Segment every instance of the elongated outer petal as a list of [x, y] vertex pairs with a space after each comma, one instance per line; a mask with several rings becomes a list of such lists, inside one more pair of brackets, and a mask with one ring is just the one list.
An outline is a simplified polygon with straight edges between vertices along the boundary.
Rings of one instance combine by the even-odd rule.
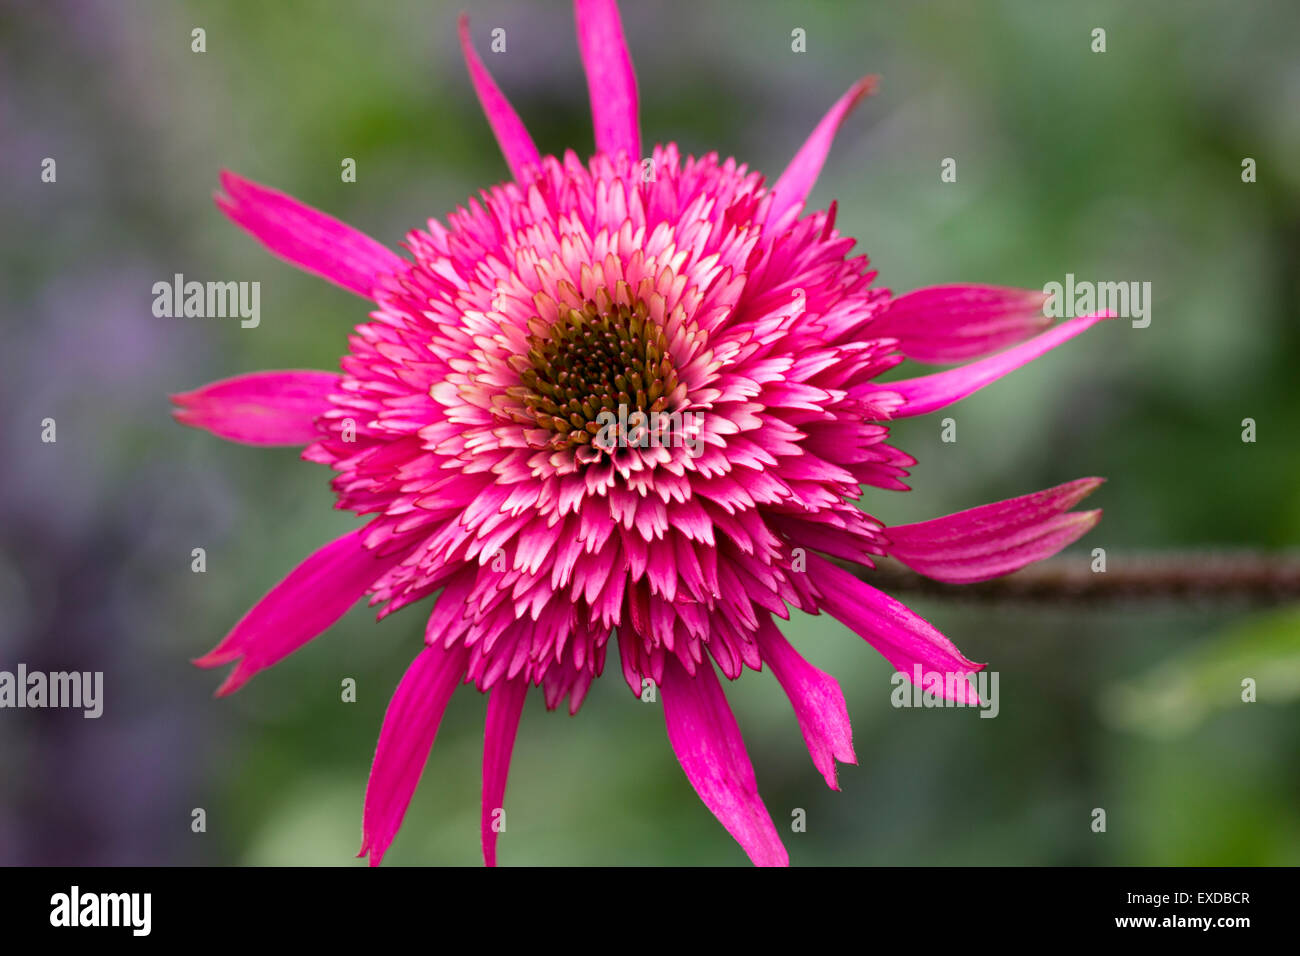
[[216, 667], [238, 660], [237, 666], [217, 691], [218, 697], [234, 692], [257, 672], [278, 662], [324, 631], [340, 618], [379, 578], [405, 555], [401, 552], [379, 558], [362, 544], [367, 528], [360, 528], [320, 548], [266, 594], [211, 652], [193, 662], [200, 667]]
[[[821, 607], [871, 644], [911, 681], [918, 664], [923, 674], [960, 675], [981, 670], [985, 665], [971, 662], [931, 624], [901, 603], [816, 554], [809, 554], [807, 570], [822, 596], [819, 601]], [[964, 681], [954, 682], [943, 680], [944, 696], [964, 704], [978, 705], [979, 700], [974, 688]]]
[[640, 158], [639, 111], [636, 77], [624, 37], [620, 16], [615, 0], [575, 0], [575, 17], [579, 47], [587, 78], [592, 111], [596, 151], [615, 157], [624, 150], [630, 163]]
[[458, 22], [460, 42], [470, 77], [490, 125], [515, 179], [521, 181], [523, 169], [529, 165], [537, 166], [540, 162], [539, 153], [524, 125], [485, 67], [474, 48], [470, 37], [468, 16], [462, 13]]
[[519, 722], [529, 683], [525, 679], [499, 680], [489, 692], [484, 739], [481, 826], [481, 840], [485, 863], [489, 867], [497, 866], [496, 846], [499, 833], [494, 827], [497, 809], [502, 809], [510, 762]]
[[788, 866], [788, 855], [759, 795], [754, 772], [738, 728], [710, 660], [706, 656], [692, 677], [672, 653], [666, 656], [663, 677], [662, 702], [669, 741], [690, 782], [704, 802], [757, 866]]
[[1030, 563], [1051, 556], [1092, 528], [1100, 518], [1101, 511], [1068, 512], [1075, 504], [1098, 487], [1104, 478], [1084, 478], [1031, 494], [982, 506], [919, 523], [895, 526], [886, 530], [891, 555], [917, 572], [937, 580], [955, 583], [972, 583], [1011, 573]]
[[1067, 320], [1029, 340], [995, 355], [963, 366], [930, 375], [855, 389], [855, 394], [864, 395], [876, 392], [893, 392], [903, 397], [904, 401], [893, 413], [894, 418], [924, 415], [960, 400], [1080, 334], [1098, 322], [1114, 317], [1112, 313], [1101, 313]]
[[358, 857], [369, 855], [370, 866], [378, 866], [397, 832], [416, 788], [431, 750], [447, 704], [465, 672], [467, 653], [461, 644], [448, 651], [437, 644], [424, 648], [408, 668], [391, 699], [382, 725], [365, 795], [363, 818], [363, 842]]
[[404, 260], [385, 246], [349, 226], [282, 193], [242, 178], [228, 171], [222, 171], [220, 182], [225, 194], [216, 194], [215, 203], [231, 220], [249, 232], [276, 255], [301, 268], [324, 278], [363, 297], [370, 297], [379, 276], [400, 271], [404, 266]]
[[770, 231], [779, 232], [791, 225], [797, 217], [814, 185], [832, 145], [839, 126], [861, 100], [875, 91], [879, 77], [867, 76], [854, 83], [828, 111], [782, 173], [772, 188], [774, 196], [767, 217], [767, 227]]
[[1043, 307], [1047, 297], [1043, 292], [981, 285], [949, 285], [919, 289], [891, 300], [887, 309], [870, 327], [873, 334], [898, 340], [898, 350], [911, 360], [939, 364], [966, 361], [996, 352], [1048, 327], [1052, 320], [1044, 314]]
[[259, 446], [304, 445], [320, 437], [315, 427], [315, 419], [330, 407], [329, 394], [338, 389], [339, 374], [320, 371], [290, 370], [256, 372], [214, 382], [189, 392], [172, 395], [170, 400], [178, 406], [173, 415], [180, 423], [207, 430], [228, 440]]
[[790, 699], [814, 765], [822, 773], [830, 789], [839, 790], [836, 761], [852, 764], [857, 763], [852, 744], [852, 731], [843, 694], [835, 678], [810, 664], [795, 651], [770, 617], [763, 616], [756, 632], [756, 640], [763, 660], [770, 668]]

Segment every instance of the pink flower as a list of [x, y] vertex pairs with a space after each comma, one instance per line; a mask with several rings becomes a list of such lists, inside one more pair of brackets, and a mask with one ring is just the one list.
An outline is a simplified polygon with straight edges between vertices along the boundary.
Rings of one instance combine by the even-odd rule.
[[[528, 688], [541, 687], [548, 707], [577, 711], [616, 634], [622, 672], [634, 695], [655, 682], [674, 753], [703, 801], [758, 865], [788, 863], [716, 672], [731, 680], [767, 664], [788, 695], [817, 771], [836, 789], [836, 761], [855, 763], [844, 697], [835, 679], [800, 658], [773, 621], [793, 609], [836, 616], [904, 672], [966, 673], [981, 669], [924, 619], [828, 559], [865, 565], [886, 554], [939, 581], [972, 582], [1004, 574], [1056, 552], [1097, 523], [1099, 511], [1069, 512], [1101, 480], [1087, 479], [918, 524], [887, 527], [855, 506], [863, 485], [900, 491], [913, 459], [887, 443], [889, 421], [942, 409], [1085, 330], [1104, 316], [1077, 318], [1046, 330], [1040, 294], [985, 286], [941, 286], [892, 297], [834, 226], [835, 210], [803, 212], [838, 125], [874, 85], [864, 78], [835, 103], [773, 186], [732, 159], [681, 157], [672, 143], [642, 155], [635, 80], [614, 0], [576, 0], [577, 31], [592, 98], [596, 155], [543, 157], [474, 52], [463, 17], [459, 28], [470, 75], [514, 178], [406, 238], [406, 257], [287, 196], [226, 173], [217, 205], [276, 254], [374, 302], [371, 321], [357, 327], [339, 373], [287, 371], [246, 374], [176, 397], [179, 420], [245, 444], [306, 444], [303, 458], [332, 467], [339, 505], [367, 518], [364, 527], [322, 547], [272, 589], [198, 665], [236, 665], [218, 692], [228, 693], [320, 634], [364, 594], [385, 613], [433, 597], [424, 646], [397, 687], [380, 734], [364, 808], [362, 853], [378, 864], [397, 832], [455, 687], [470, 682], [487, 695], [481, 836], [486, 863], [496, 863], [494, 813], [502, 804], [513, 741]], [[966, 366], [882, 385], [874, 379], [906, 358]], [[963, 682], [950, 693], [978, 702]]]

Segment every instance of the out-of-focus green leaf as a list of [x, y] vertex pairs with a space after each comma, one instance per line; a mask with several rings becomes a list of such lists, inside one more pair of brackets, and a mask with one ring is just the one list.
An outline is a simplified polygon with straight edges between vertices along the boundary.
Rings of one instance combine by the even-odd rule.
[[1300, 698], [1300, 608], [1290, 608], [1284, 611], [1252, 617], [1219, 633], [1188, 652], [1168, 659], [1137, 680], [1109, 686], [1101, 695], [1102, 718], [1118, 727], [1158, 736], [1185, 733], [1220, 710], [1257, 703], [1285, 704]]

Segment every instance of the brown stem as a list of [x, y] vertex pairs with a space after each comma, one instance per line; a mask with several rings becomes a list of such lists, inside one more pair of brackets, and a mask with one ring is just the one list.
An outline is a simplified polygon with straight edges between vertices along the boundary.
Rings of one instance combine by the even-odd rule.
[[850, 567], [861, 579], [889, 593], [908, 593], [985, 603], [1006, 601], [1072, 603], [1096, 603], [1130, 601], [1168, 601], [1186, 603], [1233, 600], [1256, 604], [1273, 604], [1300, 600], [1300, 555], [1247, 552], [1180, 552], [1140, 554], [1109, 553], [1106, 572], [1093, 572], [1089, 555], [1058, 556], [999, 579], [964, 585], [944, 584], [924, 577], [889, 559], [879, 559], [876, 570]]

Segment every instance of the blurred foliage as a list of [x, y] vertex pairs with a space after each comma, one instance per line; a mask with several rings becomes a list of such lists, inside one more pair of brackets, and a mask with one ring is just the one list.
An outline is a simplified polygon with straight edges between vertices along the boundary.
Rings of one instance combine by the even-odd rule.
[[1290, 704], [1300, 697], [1300, 611], [1292, 609], [1252, 618], [1186, 652], [1169, 657], [1138, 680], [1110, 688], [1101, 698], [1103, 718], [1111, 718], [1117, 726], [1157, 736], [1176, 736], [1188, 732], [1216, 712], [1244, 703]]
[[[218, 677], [189, 665], [302, 556], [353, 525], [333, 508], [325, 474], [291, 452], [234, 447], [170, 422], [165, 394], [256, 368], [335, 367], [363, 303], [274, 259], [220, 217], [210, 201], [222, 167], [285, 190], [389, 243], [507, 174], [459, 60], [453, 4], [438, 2], [24, 2], [0, 11], [0, 207], [3, 211], [5, 473], [0, 548], [0, 661], [104, 669], [109, 697], [101, 721], [0, 713], [0, 861], [342, 864], [356, 851], [366, 774], [387, 698], [420, 643], [424, 623], [414, 607], [376, 626], [364, 608], [229, 700], [210, 699]], [[1034, 287], [1065, 278], [1152, 281], [1156, 301], [1149, 329], [1111, 322], [958, 406], [958, 442], [942, 444], [936, 418], [899, 423], [896, 441], [918, 459], [912, 495], [867, 494], [864, 506], [888, 522], [916, 520], [1095, 473], [1111, 479], [1094, 498], [1107, 516], [1071, 553], [1209, 545], [1281, 549], [1300, 538], [1298, 339], [1300, 7], [1292, 3], [803, 3], [624, 3], [646, 138], [735, 155], [774, 177], [833, 100], [862, 73], [882, 73], [882, 91], [845, 124], [812, 199], [839, 202], [839, 229], [856, 237], [892, 290], [965, 280]], [[1119, 732], [1105, 688], [1140, 680], [1134, 721], [1157, 725], [1166, 695], [1199, 696], [1252, 637], [1208, 649], [1241, 608], [978, 609], [915, 603], [970, 656], [1001, 672], [1001, 714], [890, 708], [889, 665], [837, 622], [798, 616], [786, 630], [807, 658], [838, 676], [850, 706], [860, 767], [842, 768], [838, 795], [812, 770], [790, 708], [769, 673], [728, 686], [768, 806], [784, 831], [794, 807], [807, 809], [808, 833], [785, 836], [796, 864], [1293, 863], [1300, 861], [1298, 705], [1238, 708], [1167, 739]], [[500, 858], [505, 864], [739, 864], [744, 855], [694, 796], [672, 757], [657, 709], [628, 694], [614, 652], [576, 719], [529, 701], [515, 751]], [[544, 150], [591, 150], [585, 86], [566, 2], [465, 2], [481, 52], [494, 26], [506, 27], [509, 48], [488, 62]], [[390, 862], [476, 864], [482, 698], [468, 689], [456, 694]], [[262, 281], [262, 325], [152, 317], [150, 286], [174, 275]], [[1294, 644], [1294, 615], [1274, 618], [1262, 640]], [[58, 445], [36, 445], [36, 421], [58, 418]], [[38, 183], [43, 156], [58, 157], [58, 186]], [[189, 832], [191, 807], [208, 809], [208, 833]], [[190, 548], [207, 547], [207, 574], [190, 573]], [[1108, 808], [1108, 833], [1089, 831], [1091, 808]], [[958, 182], [939, 183], [942, 158], [958, 159]], [[358, 183], [340, 182], [341, 158], [357, 159]], [[190, 53], [192, 27], [207, 29], [207, 53]], [[807, 29], [808, 52], [790, 52], [792, 28]], [[1245, 156], [1258, 160], [1258, 183], [1240, 182]], [[357, 703], [339, 702], [344, 677], [358, 681]], [[1089, 52], [1095, 26], [1107, 29], [1107, 53]], [[1258, 421], [1258, 442], [1240, 442], [1244, 417]]]

